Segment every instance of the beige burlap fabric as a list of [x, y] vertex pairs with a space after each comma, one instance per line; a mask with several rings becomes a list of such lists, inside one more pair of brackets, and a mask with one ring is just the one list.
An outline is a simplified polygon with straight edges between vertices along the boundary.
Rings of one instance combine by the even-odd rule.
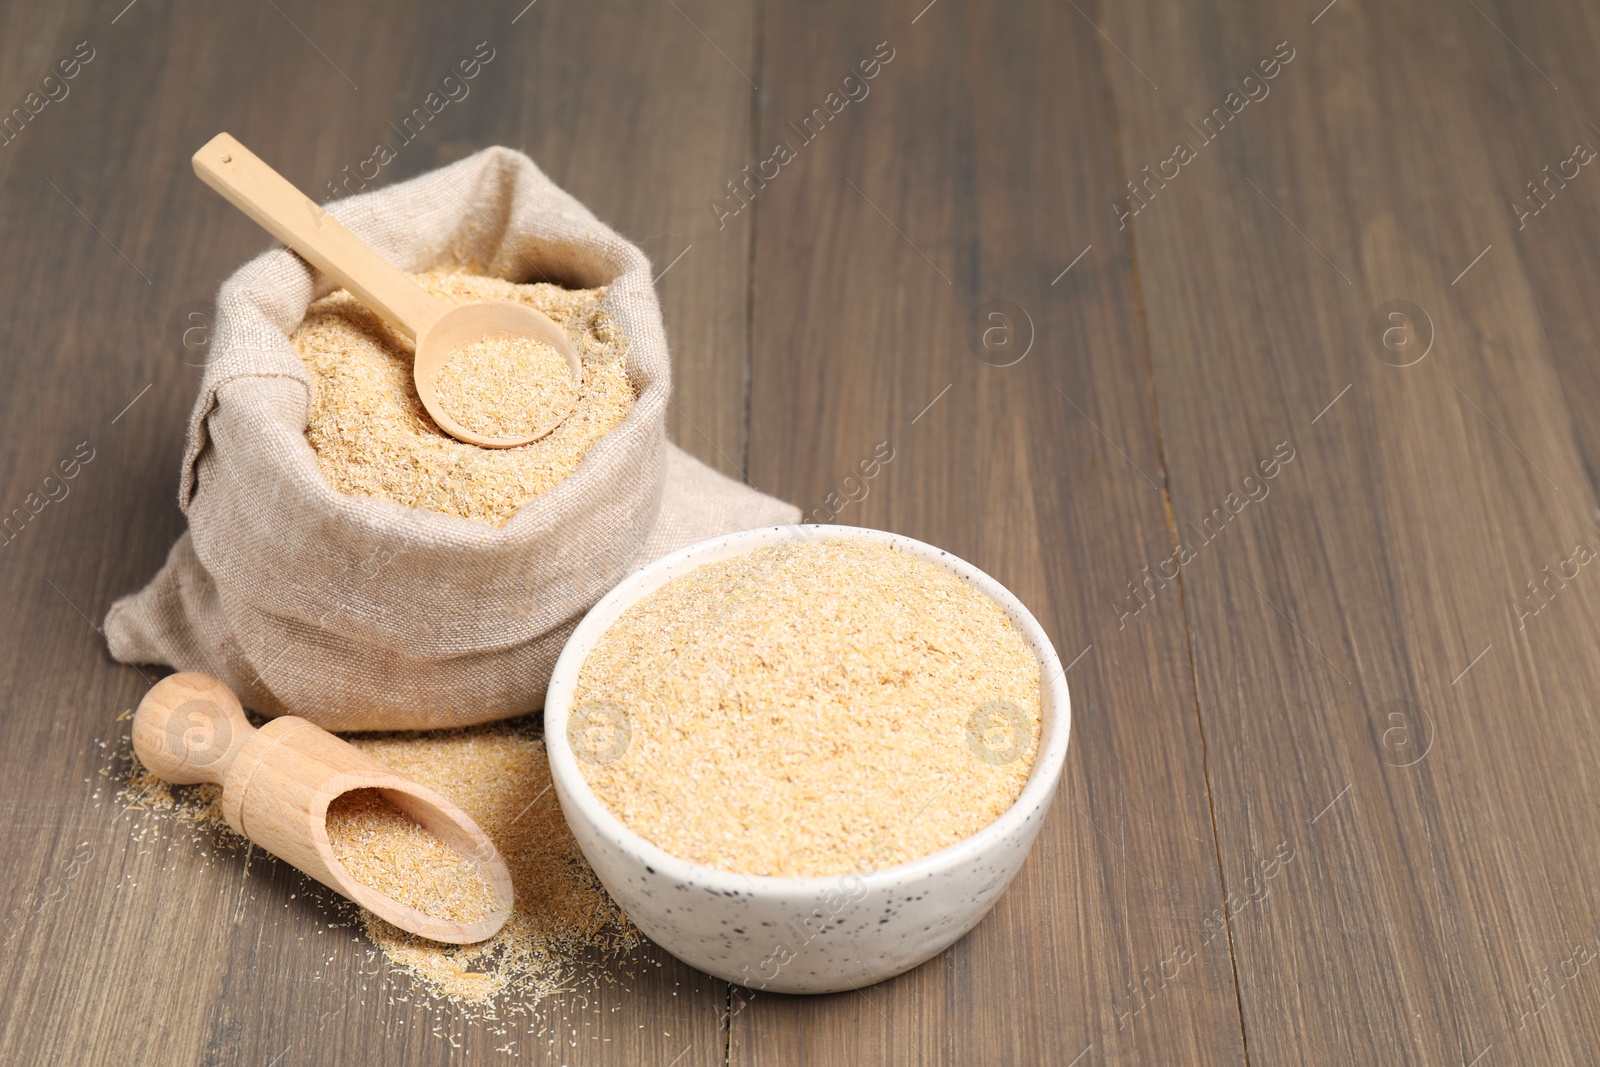
[[297, 714], [334, 730], [424, 729], [494, 720], [540, 708], [554, 661], [579, 617], [626, 574], [665, 553], [722, 532], [799, 520], [796, 508], [723, 477], [666, 442], [663, 419], [671, 385], [668, 350], [647, 258], [517, 153], [494, 147], [425, 176], [328, 206], [331, 214], [404, 270], [459, 263], [501, 277], [610, 287], [605, 304], [628, 341], [628, 370], [639, 400], [625, 421], [600, 441], [568, 480], [524, 506], [502, 528], [334, 491], [318, 470], [305, 436], [311, 380], [288, 338], [312, 301], [334, 287], [297, 256], [278, 248], [231, 275], [219, 291], [211, 354], [190, 421], [179, 494], [190, 525], [148, 587], [113, 604], [104, 629], [115, 659], [210, 672], [229, 683], [247, 706], [269, 715]]

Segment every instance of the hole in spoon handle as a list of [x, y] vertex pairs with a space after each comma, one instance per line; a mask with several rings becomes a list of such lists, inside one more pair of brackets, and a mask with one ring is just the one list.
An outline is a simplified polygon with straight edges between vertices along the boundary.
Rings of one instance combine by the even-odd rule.
[[196, 175], [275, 237], [354, 294], [366, 306], [413, 341], [448, 308], [437, 301], [274, 170], [227, 133], [219, 133], [191, 158]]

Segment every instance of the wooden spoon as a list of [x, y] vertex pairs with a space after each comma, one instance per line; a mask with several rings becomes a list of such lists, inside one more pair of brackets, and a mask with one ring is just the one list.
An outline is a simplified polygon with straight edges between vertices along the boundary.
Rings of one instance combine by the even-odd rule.
[[[203, 673], [184, 672], [163, 679], [141, 700], [132, 725], [133, 744], [140, 761], [159, 778], [178, 784], [209, 782], [222, 784], [221, 810], [226, 823], [241, 835], [401, 929], [441, 942], [463, 944], [485, 940], [498, 931], [509, 917], [514, 896], [509, 872], [496, 847], [467, 814], [443, 797], [396, 772], [307, 720], [289, 716], [274, 719], [258, 730], [250, 725], [235, 694], [221, 681]], [[492, 888], [498, 901], [495, 911], [475, 922], [459, 923], [425, 913], [354, 879], [334, 854], [326, 830], [326, 811], [331, 800], [351, 790], [373, 788], [476, 867]]]
[[442, 410], [434, 390], [438, 371], [460, 346], [491, 338], [526, 338], [552, 345], [565, 359], [574, 382], [574, 403], [583, 374], [578, 354], [559, 325], [534, 308], [508, 302], [451, 305], [432, 297], [226, 132], [219, 134], [192, 156], [193, 167], [201, 179], [273, 235], [351, 292], [359, 301], [415, 343], [414, 380], [422, 404], [438, 426], [457, 439], [483, 447], [504, 448], [526, 444], [548, 435], [571, 413], [571, 404], [552, 422], [523, 437], [490, 437], [471, 431]]

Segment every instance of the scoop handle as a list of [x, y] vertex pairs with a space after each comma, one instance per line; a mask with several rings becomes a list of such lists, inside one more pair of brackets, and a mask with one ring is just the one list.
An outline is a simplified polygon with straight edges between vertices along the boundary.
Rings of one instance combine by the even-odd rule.
[[449, 306], [433, 298], [228, 133], [217, 134], [191, 158], [196, 175], [279, 240], [342, 285], [398, 331], [415, 341]]
[[172, 675], [157, 683], [141, 701], [132, 724], [133, 747], [140, 761], [160, 779], [179, 784], [207, 782], [222, 783], [235, 757], [256, 731], [246, 718], [237, 697], [221, 680], [203, 673], [185, 672]]

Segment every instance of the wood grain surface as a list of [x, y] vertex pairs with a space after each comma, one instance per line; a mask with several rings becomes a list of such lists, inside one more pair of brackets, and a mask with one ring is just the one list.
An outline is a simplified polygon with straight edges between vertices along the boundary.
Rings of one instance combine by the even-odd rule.
[[[1591, 319], [1580, 303], [1542, 314], [1525, 261], [1551, 254], [1536, 243], [1594, 208], [1577, 180], [1522, 230], [1506, 201], [1578, 141], [1600, 144], [1582, 120], [1581, 86], [1546, 84], [1529, 57], [1554, 54], [1509, 12], [1428, 2], [1385, 13], [1343, 3], [1322, 14], [1263, 4], [1109, 11], [1105, 31], [1130, 57], [1107, 67], [1118, 90], [1127, 170], [1170, 156], [1175, 138], [1193, 142], [1198, 156], [1132, 220], [1176, 522], [1184, 538], [1282, 441], [1297, 455], [1183, 575], [1224, 884], [1239, 896], [1279, 841], [1296, 857], [1231, 923], [1247, 1047], [1259, 1062], [1569, 1063], [1593, 1059], [1600, 1027], [1584, 969], [1568, 962], [1597, 943], [1592, 888], [1600, 858], [1584, 828], [1594, 801], [1599, 628], [1576, 562], [1524, 608], [1525, 587], [1596, 541], [1594, 492], [1570, 413], [1584, 399], [1564, 386], [1545, 323]], [[1259, 86], [1268, 87], [1207, 143], [1187, 123]], [[1505, 139], [1521, 116], [1544, 110], [1563, 137]], [[1274, 52], [1293, 56], [1270, 82], [1242, 79]], [[1518, 107], [1484, 105], [1513, 86], [1524, 95]], [[1592, 256], [1565, 265], [1593, 277]], [[1131, 65], [1136, 62], [1161, 85], [1156, 94]]]
[[[1111, 607], [1141, 564], [1171, 552], [1160, 478], [1162, 462], [1128, 243], [1105, 231], [1101, 198], [1119, 167], [1095, 39], [1073, 11], [1035, 10], [1026, 21], [1000, 8], [871, 14], [842, 3], [768, 11], [762, 146], [787, 142], [800, 156], [756, 197], [757, 277], [789, 275], [791, 285], [758, 286], [752, 354], [751, 481], [799, 503], [817, 520], [849, 496], [845, 480], [879, 440], [891, 441], [896, 458], [836, 520], [897, 530], [952, 550], [1007, 583], [1042, 621], [1067, 664], [1077, 728], [1056, 806], [1022, 874], [988, 920], [934, 962], [880, 987], [820, 999], [735, 994], [735, 1063], [1066, 1063], [1079, 1055], [1159, 1063], [1228, 1062], [1242, 1058], [1228, 947], [1220, 938], [1159, 995], [1135, 993], [1207, 911], [1221, 904], [1192, 682], [1179, 611], [1143, 627], [1121, 623]], [[865, 95], [817, 132], [800, 124], [881, 41], [893, 52]], [[1032, 103], [1074, 100], [1072, 113]], [[1043, 205], [1018, 191], [1049, 190]]]
[[[1600, 1054], [1600, 848], [1596, 844], [1600, 605], [1599, 287], [1600, 13], [1574, 0], [1155, 4], [722, 2], [262, 5], [122, 0], [0, 7], [0, 112], [29, 111], [0, 147], [2, 511], [30, 516], [0, 535], [0, 860], [0, 1063], [97, 1064], [924, 1064], [1588, 1064]], [[495, 50], [479, 79], [376, 179], [401, 180], [496, 142], [520, 148], [654, 261], [675, 362], [671, 435], [702, 460], [802, 506], [809, 518], [893, 529], [944, 546], [1000, 578], [1038, 615], [1069, 667], [1076, 730], [1055, 808], [1018, 880], [974, 933], [917, 971], [860, 992], [800, 999], [728, 987], [654, 949], [602, 991], [541, 1004], [547, 1034], [497, 1032], [455, 1008], [432, 1008], [353, 931], [328, 927], [324, 892], [260, 853], [217, 851], [116, 804], [102, 772], [155, 673], [111, 664], [96, 626], [112, 600], [147, 581], [182, 528], [175, 478], [201, 360], [175, 337], [263, 236], [190, 175], [189, 153], [227, 128], [312, 195], [330, 198], [376, 140], [482, 41]], [[34, 115], [24, 98], [86, 41], [94, 56]], [[868, 481], [857, 465], [884, 441], [895, 457]], [[64, 497], [43, 479], [77, 459]]]

